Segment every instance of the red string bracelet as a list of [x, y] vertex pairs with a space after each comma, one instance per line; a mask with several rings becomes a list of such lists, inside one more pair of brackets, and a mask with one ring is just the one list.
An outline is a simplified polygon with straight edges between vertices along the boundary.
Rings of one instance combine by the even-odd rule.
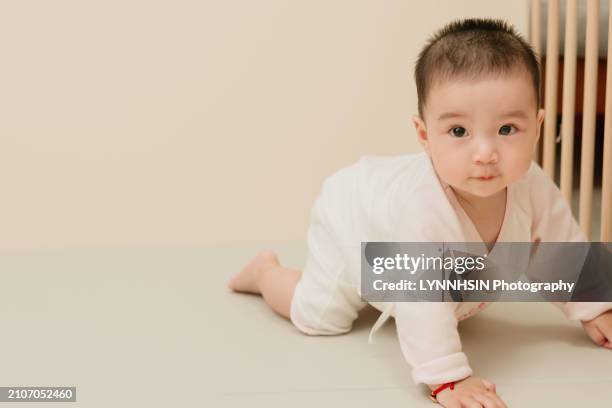
[[436, 397], [438, 393], [439, 393], [445, 389], [450, 387], [451, 390], [454, 390], [455, 382], [454, 381], [443, 384], [436, 389], [432, 391], [430, 397], [434, 402], [438, 402]]

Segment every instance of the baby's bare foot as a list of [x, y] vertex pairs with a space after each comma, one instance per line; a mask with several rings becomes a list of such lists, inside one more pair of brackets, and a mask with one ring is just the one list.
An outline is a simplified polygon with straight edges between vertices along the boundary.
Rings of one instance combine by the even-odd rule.
[[241, 292], [246, 292], [258, 294], [261, 293], [257, 285], [257, 276], [261, 271], [271, 267], [279, 265], [278, 257], [273, 251], [261, 251], [238, 273], [229, 281], [228, 288], [234, 291]]

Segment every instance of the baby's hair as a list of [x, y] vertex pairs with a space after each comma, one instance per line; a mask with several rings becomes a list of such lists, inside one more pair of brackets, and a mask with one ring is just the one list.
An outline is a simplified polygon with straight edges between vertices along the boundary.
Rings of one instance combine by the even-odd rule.
[[419, 115], [423, 118], [423, 111], [426, 104], [427, 93], [434, 84], [454, 78], [476, 79], [484, 75], [507, 74], [520, 70], [527, 73], [532, 79], [536, 100], [536, 110], [540, 105], [540, 67], [535, 53], [532, 48], [513, 27], [502, 20], [474, 18], [454, 21], [448, 24], [438, 31], [430, 38], [418, 57], [415, 69], [415, 80], [417, 88]]

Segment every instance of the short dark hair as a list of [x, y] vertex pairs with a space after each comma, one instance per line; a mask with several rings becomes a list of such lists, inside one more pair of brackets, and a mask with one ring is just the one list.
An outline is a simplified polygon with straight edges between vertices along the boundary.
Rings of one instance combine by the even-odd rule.
[[502, 20], [474, 18], [453, 21], [438, 31], [428, 40], [426, 45], [419, 54], [415, 68], [415, 80], [417, 89], [419, 114], [423, 119], [423, 112], [428, 92], [434, 83], [457, 77], [469, 78], [474, 79], [482, 75], [493, 74], [507, 74], [513, 72], [517, 69], [522, 69], [531, 77], [536, 98], [536, 110], [540, 105], [540, 66], [535, 53], [532, 48], [513, 27]]

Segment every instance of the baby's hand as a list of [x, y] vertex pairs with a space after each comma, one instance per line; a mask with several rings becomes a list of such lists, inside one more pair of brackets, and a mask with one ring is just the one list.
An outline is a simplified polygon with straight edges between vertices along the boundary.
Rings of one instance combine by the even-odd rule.
[[595, 344], [612, 350], [612, 309], [587, 322], [582, 322], [585, 331]]
[[475, 408], [507, 408], [505, 404], [496, 393], [495, 385], [486, 380], [474, 377], [467, 377], [467, 378], [455, 383], [454, 390], [447, 388], [437, 394], [437, 400], [444, 408], [460, 408], [464, 407]]

